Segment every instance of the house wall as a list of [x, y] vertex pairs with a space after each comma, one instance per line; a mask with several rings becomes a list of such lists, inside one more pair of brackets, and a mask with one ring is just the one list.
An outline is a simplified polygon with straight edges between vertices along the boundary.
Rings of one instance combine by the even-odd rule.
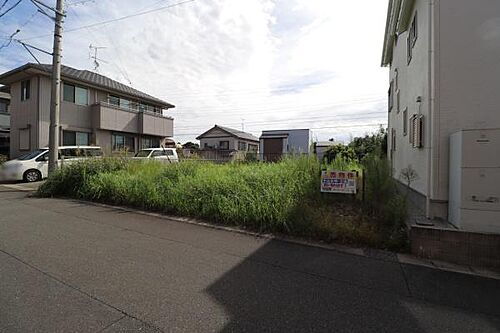
[[[398, 43], [395, 47], [390, 73], [391, 81], [394, 77], [397, 68], [401, 105], [399, 114], [395, 107], [389, 115], [389, 134], [393, 127], [396, 131], [396, 149], [391, 158], [395, 178], [400, 178], [401, 170], [411, 164], [419, 175], [419, 179], [413, 182], [412, 188], [428, 198], [428, 207], [427, 214], [431, 217], [440, 217], [447, 218], [447, 209], [449, 193], [449, 145], [450, 135], [462, 129], [491, 129], [500, 127], [500, 116], [498, 109], [500, 102], [498, 91], [500, 84], [500, 67], [497, 62], [500, 57], [500, 2], [495, 0], [416, 0], [413, 12], [418, 12], [418, 39], [413, 51], [413, 58], [410, 64], [406, 66], [406, 42], [407, 32], [400, 35]], [[408, 107], [408, 120], [414, 114], [419, 112], [424, 115], [424, 149], [415, 149], [410, 146], [409, 137], [402, 136], [403, 126], [402, 119], [404, 107]], [[422, 96], [422, 102], [420, 106], [415, 102], [416, 96]], [[392, 145], [392, 139], [389, 135], [389, 150]]]
[[437, 80], [437, 107], [439, 114], [439, 140], [436, 144], [440, 162], [436, 166], [438, 176], [435, 180], [435, 198], [444, 200], [448, 200], [449, 150], [449, 142], [451, 134], [462, 129], [485, 129], [500, 128], [500, 89], [500, 0], [439, 0], [436, 5], [436, 9], [439, 13], [439, 28], [437, 35], [440, 47], [439, 52], [439, 65], [436, 72]]
[[258, 146], [259, 144], [258, 142], [239, 138], [234, 138], [236, 137], [230, 135], [226, 132], [217, 128], [214, 128], [200, 138], [200, 148], [203, 149], [206, 143], [209, 147], [219, 148], [220, 141], [229, 141], [229, 150], [239, 150], [238, 142], [247, 142], [247, 151], [248, 149], [248, 145], [251, 144]]
[[[389, 130], [388, 141], [388, 155], [390, 159], [394, 178], [401, 180], [401, 171], [410, 166], [417, 172], [419, 178], [410, 185], [414, 190], [424, 196], [427, 196], [428, 156], [431, 145], [429, 138], [424, 137], [424, 148], [411, 148], [408, 122], [408, 134], [403, 135], [403, 111], [407, 109], [409, 121], [412, 115], [419, 114], [424, 115], [424, 135], [428, 135], [431, 121], [429, 114], [429, 53], [428, 55], [430, 37], [429, 30], [430, 19], [428, 5], [428, 0], [416, 1], [412, 12], [410, 24], [416, 12], [418, 36], [412, 52], [412, 60], [408, 64], [407, 55], [407, 31], [399, 35], [393, 51], [393, 59], [390, 70], [390, 81], [395, 82], [396, 70], [398, 74], [398, 84], [394, 91], [394, 106], [388, 117]], [[393, 146], [391, 133], [392, 129], [396, 129], [396, 151], [390, 151]], [[397, 92], [399, 88], [400, 100], [399, 111], [397, 104]], [[418, 96], [423, 100], [420, 104], [416, 102]]]
[[[39, 83], [37, 77], [31, 77], [30, 90], [30, 98], [24, 101], [21, 101], [21, 81], [17, 82], [11, 85], [10, 89], [11, 93], [11, 102], [10, 106], [11, 114], [10, 149], [10, 157], [15, 158], [27, 152], [38, 148], [39, 141], [38, 140], [39, 129], [37, 125], [38, 117], [38, 112], [36, 112], [38, 105], [38, 100], [37, 96]], [[29, 128], [29, 149], [25, 150], [19, 150], [20, 129]]]
[[218, 148], [220, 141], [229, 141], [229, 150], [236, 150], [238, 147], [238, 143], [237, 145], [238, 140], [224, 131], [217, 128], [214, 128], [200, 138], [200, 148], [203, 149], [207, 143], [208, 146]]

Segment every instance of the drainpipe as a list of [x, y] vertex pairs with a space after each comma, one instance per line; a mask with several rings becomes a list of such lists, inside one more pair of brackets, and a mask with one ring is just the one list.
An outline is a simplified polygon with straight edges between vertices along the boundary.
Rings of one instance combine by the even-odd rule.
[[431, 196], [433, 192], [432, 187], [432, 181], [433, 175], [432, 168], [433, 148], [434, 142], [432, 141], [433, 133], [433, 127], [435, 122], [433, 118], [434, 114], [433, 103], [434, 99], [433, 94], [432, 69], [434, 51], [433, 44], [433, 39], [434, 11], [434, 0], [429, 0], [428, 13], [428, 18], [429, 22], [428, 27], [428, 119], [428, 128], [426, 131], [426, 135], [428, 147], [427, 176], [427, 185], [426, 208], [426, 216], [429, 220], [434, 217], [431, 211]]

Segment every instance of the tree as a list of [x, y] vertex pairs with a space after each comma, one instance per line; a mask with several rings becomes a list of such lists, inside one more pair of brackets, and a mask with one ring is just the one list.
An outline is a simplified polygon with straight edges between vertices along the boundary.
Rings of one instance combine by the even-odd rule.
[[356, 137], [350, 142], [348, 146], [353, 150], [356, 157], [358, 161], [362, 161], [368, 154], [375, 154], [381, 157], [385, 157], [387, 150], [387, 131], [383, 128], [381, 126], [378, 132], [370, 135], [366, 135], [363, 137]]
[[187, 142], [181, 146], [183, 147], [181, 148], [193, 150], [198, 150], [199, 148], [199, 144], [191, 142]]
[[356, 156], [354, 151], [352, 148], [341, 143], [337, 143], [339, 144], [332, 145], [325, 153], [324, 158], [328, 161], [326, 162], [331, 163], [333, 161], [338, 157], [339, 157], [347, 161], [351, 161], [356, 159]]

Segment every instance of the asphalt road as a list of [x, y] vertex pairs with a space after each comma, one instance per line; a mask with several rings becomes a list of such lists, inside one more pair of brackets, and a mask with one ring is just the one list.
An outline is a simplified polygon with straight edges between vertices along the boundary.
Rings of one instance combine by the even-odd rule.
[[500, 332], [500, 281], [399, 263], [259, 238], [67, 200], [28, 198], [22, 188], [0, 186], [0, 332], [311, 332]]

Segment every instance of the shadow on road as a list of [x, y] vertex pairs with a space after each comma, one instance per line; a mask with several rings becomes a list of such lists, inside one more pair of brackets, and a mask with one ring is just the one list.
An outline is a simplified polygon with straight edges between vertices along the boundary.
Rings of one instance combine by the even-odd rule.
[[464, 310], [436, 306], [410, 297], [408, 287], [399, 263], [386, 262], [329, 251], [322, 251], [317, 249], [290, 245], [275, 241], [271, 241], [262, 247], [207, 288], [206, 292], [225, 308], [230, 318], [229, 323], [220, 331], [225, 332], [262, 332], [266, 331], [293, 332], [309, 332], [313, 331], [330, 332], [348, 331], [357, 332], [422, 332], [446, 330], [457, 331], [478, 331], [500, 331], [499, 318], [471, 313]]

